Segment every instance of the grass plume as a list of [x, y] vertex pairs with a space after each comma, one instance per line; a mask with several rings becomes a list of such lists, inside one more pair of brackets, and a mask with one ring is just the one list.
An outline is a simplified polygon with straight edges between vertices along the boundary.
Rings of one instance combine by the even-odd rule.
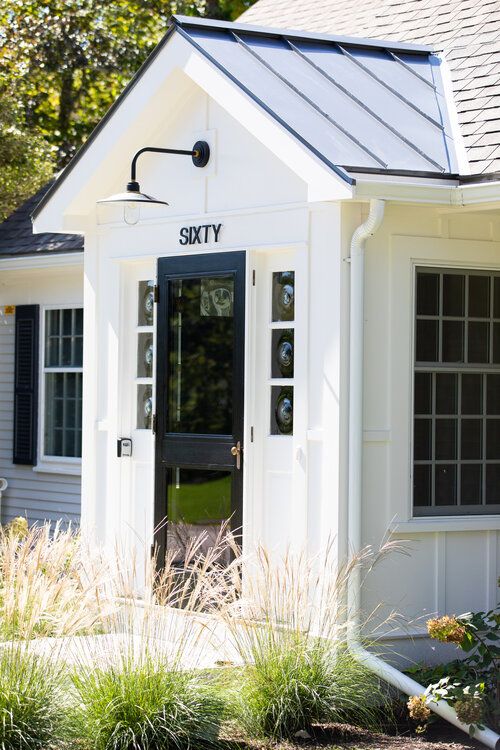
[[102, 607], [109, 578], [109, 571], [102, 555], [98, 552], [89, 548], [80, 535], [58, 523], [54, 524], [46, 523], [40, 526], [26, 527], [19, 531], [19, 524], [0, 528], [0, 639], [7, 640], [14, 638], [26, 639], [39, 636], [61, 636], [90, 631], [97, 627], [103, 613]]

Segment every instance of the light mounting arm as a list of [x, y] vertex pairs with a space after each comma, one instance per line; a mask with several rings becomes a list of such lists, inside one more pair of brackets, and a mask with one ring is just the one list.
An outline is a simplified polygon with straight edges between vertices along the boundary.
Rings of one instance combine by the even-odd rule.
[[138, 184], [136, 179], [137, 163], [139, 156], [144, 153], [158, 153], [191, 156], [194, 165], [201, 168], [206, 166], [210, 157], [210, 149], [207, 141], [197, 141], [194, 145], [192, 150], [172, 149], [157, 147], [144, 147], [137, 151], [132, 160], [131, 165], [131, 178], [129, 182]]

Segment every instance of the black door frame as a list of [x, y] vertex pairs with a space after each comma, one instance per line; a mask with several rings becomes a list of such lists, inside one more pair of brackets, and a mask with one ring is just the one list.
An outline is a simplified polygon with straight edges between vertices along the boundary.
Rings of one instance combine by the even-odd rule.
[[[155, 496], [154, 509], [155, 543], [159, 564], [163, 561], [167, 547], [166, 509], [167, 479], [169, 468], [176, 466], [182, 468], [211, 468], [232, 471], [231, 528], [240, 535], [242, 524], [243, 479], [245, 335], [246, 251], [230, 252], [158, 258], [158, 283], [156, 342], [156, 410], [155, 463]], [[225, 436], [197, 435], [178, 433], [167, 433], [168, 374], [167, 359], [169, 348], [168, 334], [169, 296], [169, 285], [174, 279], [217, 275], [234, 273], [234, 317], [235, 321], [233, 347], [233, 434]], [[241, 467], [237, 470], [235, 457], [231, 453], [231, 449], [239, 440], [241, 447]]]

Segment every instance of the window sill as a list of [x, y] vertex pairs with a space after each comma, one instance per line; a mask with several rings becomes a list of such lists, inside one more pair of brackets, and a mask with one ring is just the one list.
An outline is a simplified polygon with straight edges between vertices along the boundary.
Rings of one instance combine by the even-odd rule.
[[445, 516], [429, 518], [423, 518], [413, 519], [406, 521], [396, 521], [391, 524], [390, 531], [394, 534], [412, 534], [469, 531], [489, 531], [500, 530], [500, 515], [483, 515], [485, 516], [467, 517], [457, 517]]
[[60, 462], [56, 461], [52, 462], [46, 461], [40, 461], [35, 467], [34, 465], [32, 471], [39, 473], [44, 473], [77, 476], [81, 476], [81, 461], [73, 463], [71, 462]]

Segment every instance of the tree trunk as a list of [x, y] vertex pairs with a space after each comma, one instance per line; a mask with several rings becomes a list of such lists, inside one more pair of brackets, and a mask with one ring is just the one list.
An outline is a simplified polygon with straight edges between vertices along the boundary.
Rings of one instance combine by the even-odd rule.
[[219, 0], [206, 0], [205, 5], [205, 12], [204, 16], [207, 18], [222, 20], [226, 20], [226, 16], [220, 6]]
[[58, 127], [60, 134], [60, 142], [58, 150], [58, 166], [65, 166], [71, 155], [71, 151], [70, 124], [75, 102], [74, 81], [74, 75], [72, 70], [65, 68], [62, 72], [60, 94], [58, 123]]

